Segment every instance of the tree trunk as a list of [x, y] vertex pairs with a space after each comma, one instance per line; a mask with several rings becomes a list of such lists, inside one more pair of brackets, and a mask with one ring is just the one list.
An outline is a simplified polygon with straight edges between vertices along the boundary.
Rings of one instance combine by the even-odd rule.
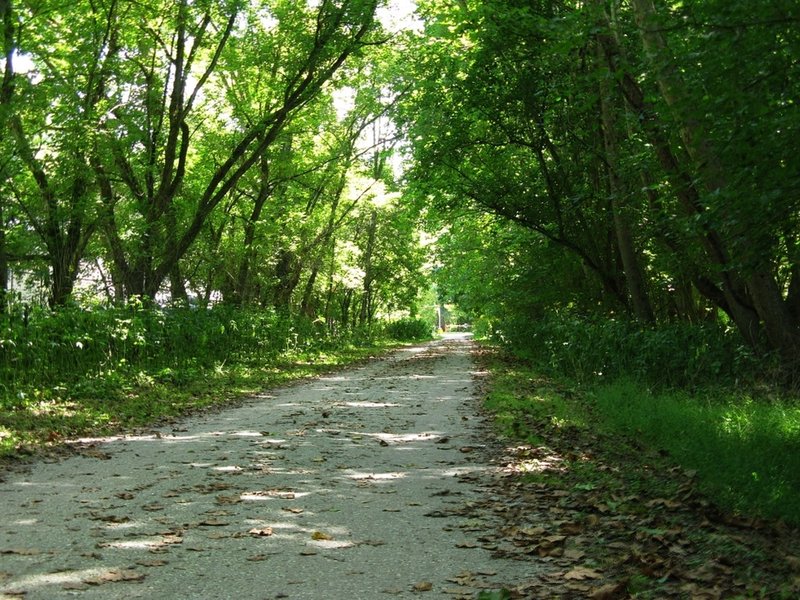
[[2, 200], [0, 198], [0, 314], [6, 313], [7, 304], [8, 282], [8, 259], [6, 241], [6, 225], [4, 213], [4, 208]]
[[[726, 174], [719, 158], [713, 150], [704, 124], [691, 112], [685, 92], [686, 86], [678, 70], [676, 61], [671, 55], [664, 35], [658, 27], [656, 11], [652, 0], [632, 0], [632, 5], [645, 50], [657, 73], [657, 81], [663, 98], [676, 116], [683, 143], [707, 192], [715, 193], [728, 187]], [[798, 360], [797, 354], [800, 347], [800, 324], [784, 301], [774, 276], [766, 265], [759, 265], [751, 274], [741, 275], [735, 271], [726, 252], [718, 260], [726, 280], [723, 288], [740, 330], [744, 327], [746, 339], [758, 334], [761, 325], [757, 322], [762, 320], [769, 345], [781, 354], [793, 369]]]
[[313, 295], [314, 287], [319, 271], [320, 265], [320, 261], [317, 261], [314, 265], [305, 286], [300, 308], [301, 313], [309, 318], [313, 318], [315, 315], [315, 304]]
[[[636, 318], [644, 322], [650, 323], [654, 321], [654, 316], [647, 292], [644, 274], [635, 245], [628, 220], [628, 216], [624, 201], [627, 192], [619, 174], [619, 151], [617, 109], [616, 95], [605, 76], [600, 79], [600, 102], [603, 138], [611, 196], [611, 206], [615, 232], [631, 303]], [[602, 65], [603, 59], [602, 50], [599, 43], [596, 46], [599, 59]]]
[[[704, 209], [700, 201], [700, 195], [693, 178], [681, 165], [662, 130], [662, 125], [652, 109], [647, 103], [643, 92], [637, 81], [619, 64], [621, 57], [616, 41], [611, 35], [601, 32], [597, 36], [611, 72], [616, 75], [623, 95], [635, 113], [656, 154], [658, 160], [670, 181], [675, 194], [687, 214], [691, 216], [704, 214]], [[759, 317], [742, 282], [731, 269], [727, 250], [719, 234], [706, 223], [701, 223], [703, 228], [701, 240], [712, 264], [719, 270], [722, 283], [721, 289], [725, 300], [725, 306], [745, 340], [753, 347], [760, 345], [762, 331]], [[718, 301], [716, 297], [708, 297], [713, 301]], [[603, 4], [601, 0], [595, 3]]]
[[367, 233], [368, 237], [367, 244], [364, 254], [364, 273], [363, 292], [359, 315], [359, 325], [368, 325], [372, 317], [373, 291], [372, 287], [374, 276], [372, 261], [377, 227], [377, 220], [378, 216], [377, 211], [373, 209], [370, 216], [370, 220]]

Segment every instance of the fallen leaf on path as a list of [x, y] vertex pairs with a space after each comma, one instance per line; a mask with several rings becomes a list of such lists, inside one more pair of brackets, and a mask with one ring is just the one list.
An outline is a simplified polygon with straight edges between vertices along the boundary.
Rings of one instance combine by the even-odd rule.
[[598, 579], [602, 578], [602, 574], [594, 569], [585, 567], [576, 567], [564, 575], [564, 579], [571, 580], [575, 580]]
[[81, 580], [88, 585], [101, 585], [114, 582], [127, 582], [142, 581], [145, 577], [145, 575], [136, 571], [127, 569], [114, 569], [97, 576]]
[[130, 518], [126, 516], [114, 515], [108, 515], [94, 514], [88, 518], [94, 520], [101, 521], [110, 523], [119, 524], [130, 522]]
[[223, 495], [218, 495], [215, 500], [217, 504], [225, 505], [230, 504], [236, 504], [241, 502], [241, 497], [238, 495], [233, 495], [229, 496]]
[[258, 562], [263, 561], [268, 559], [268, 555], [259, 554], [257, 555], [253, 555], [246, 558], [247, 561], [256, 562]]
[[329, 541], [333, 540], [333, 537], [325, 533], [318, 531], [316, 531], [312, 533], [312, 539], [318, 541]]
[[265, 528], [254, 528], [249, 530], [248, 533], [253, 536], [260, 537], [267, 537], [273, 535], [273, 530], [270, 526]]
[[432, 583], [427, 581], [423, 581], [413, 585], [413, 590], [417, 592], [422, 592], [431, 591], [433, 587]]
[[99, 450], [89, 448], [84, 450], [80, 452], [81, 455], [102, 460], [111, 460], [111, 455], [107, 453], [103, 452]]
[[64, 582], [61, 587], [63, 590], [70, 591], [83, 591], [89, 588], [88, 584], [81, 582]]
[[295, 507], [285, 507], [281, 510], [295, 514], [300, 514], [304, 512], [304, 509]]
[[168, 561], [159, 559], [143, 559], [136, 561], [137, 565], [145, 567], [156, 567], [168, 565]]
[[259, 490], [242, 493], [240, 497], [243, 500], [255, 500], [266, 497], [290, 500], [295, 499], [295, 493], [291, 491], [276, 489], [269, 490]]
[[208, 519], [200, 522], [199, 525], [202, 526], [208, 526], [213, 527], [226, 526], [230, 524], [229, 522], [217, 519]]

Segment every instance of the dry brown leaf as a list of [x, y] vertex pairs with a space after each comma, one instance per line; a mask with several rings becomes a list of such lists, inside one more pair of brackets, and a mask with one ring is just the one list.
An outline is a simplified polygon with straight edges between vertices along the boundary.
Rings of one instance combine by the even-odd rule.
[[82, 591], [88, 588], [87, 584], [83, 582], [64, 582], [61, 587], [63, 590], [70, 591]]
[[229, 522], [218, 519], [207, 519], [200, 522], [199, 525], [204, 526], [216, 527], [225, 526], [229, 525]]
[[595, 589], [588, 595], [591, 600], [615, 600], [613, 599], [624, 597], [625, 591], [625, 584], [621, 582], [616, 583], [607, 584]]
[[13, 548], [9, 549], [4, 549], [0, 550], [0, 555], [6, 555], [11, 554], [25, 556], [32, 556], [41, 554], [43, 552], [41, 550], [30, 548]]
[[232, 495], [228, 496], [224, 495], [220, 495], [215, 498], [217, 504], [225, 505], [230, 504], [236, 504], [241, 502], [241, 497], [238, 495]]
[[260, 554], [256, 555], [250, 556], [246, 558], [247, 561], [256, 562], [267, 560], [268, 556], [263, 554]]
[[330, 541], [334, 539], [333, 537], [325, 533], [318, 531], [316, 531], [312, 533], [312, 539], [318, 541]]
[[265, 528], [254, 528], [249, 530], [248, 533], [253, 536], [260, 537], [267, 537], [273, 535], [273, 530], [270, 526]]
[[575, 580], [598, 579], [602, 578], [602, 574], [593, 568], [581, 567], [576, 567], [564, 575], [564, 579], [571, 580]]
[[413, 590], [417, 592], [422, 592], [431, 591], [433, 587], [432, 583], [427, 581], [423, 581], [413, 585]]
[[127, 569], [114, 569], [94, 577], [84, 579], [83, 582], [90, 585], [101, 585], [106, 583], [119, 582], [127, 582], [140, 581], [144, 579], [145, 575], [136, 571]]
[[168, 565], [168, 561], [159, 559], [142, 559], [136, 561], [136, 564], [145, 567], [156, 567]]

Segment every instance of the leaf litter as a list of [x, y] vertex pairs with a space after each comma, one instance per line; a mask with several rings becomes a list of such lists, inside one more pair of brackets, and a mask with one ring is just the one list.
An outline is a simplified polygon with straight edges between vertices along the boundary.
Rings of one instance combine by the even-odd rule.
[[[455, 511], [464, 517], [485, 519], [486, 527], [480, 538], [485, 547], [495, 544], [494, 557], [541, 561], [541, 573], [525, 582], [511, 582], [502, 589], [507, 598], [585, 598], [608, 600], [634, 597], [714, 599], [733, 597], [800, 597], [800, 560], [792, 549], [800, 548], [800, 532], [777, 522], [766, 522], [730, 514], [709, 502], [697, 487], [696, 473], [671, 466], [662, 455], [646, 456], [623, 439], [606, 439], [585, 428], [555, 426], [549, 418], [538, 422], [530, 417], [525, 426], [544, 444], [508, 446], [508, 440], [495, 439], [491, 455], [503, 467], [484, 486], [484, 500]], [[463, 577], [449, 580], [460, 585], [477, 585], [475, 578]], [[446, 516], [438, 513], [427, 513], [431, 517]]]

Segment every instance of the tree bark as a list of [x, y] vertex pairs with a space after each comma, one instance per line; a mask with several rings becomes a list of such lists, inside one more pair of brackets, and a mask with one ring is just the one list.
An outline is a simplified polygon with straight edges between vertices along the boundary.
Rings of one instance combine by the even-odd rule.
[[375, 243], [378, 217], [377, 210], [373, 209], [371, 212], [370, 219], [367, 230], [367, 244], [364, 253], [364, 278], [361, 303], [359, 313], [359, 325], [370, 325], [373, 312], [373, 287], [374, 271], [372, 261]]
[[[685, 93], [686, 85], [677, 68], [677, 64], [670, 52], [664, 34], [657, 26], [657, 15], [653, 0], [631, 0], [645, 50], [656, 73], [656, 79], [663, 98], [675, 115], [685, 149], [694, 163], [696, 173], [708, 193], [715, 193], [728, 187], [725, 170], [711, 144], [709, 135], [701, 119], [697, 118], [688, 107], [689, 101]], [[768, 265], [761, 264], [749, 272], [739, 274], [732, 265], [727, 252], [722, 251], [718, 261], [725, 278], [723, 290], [739, 327], [748, 339], [758, 334], [761, 322], [771, 347], [779, 352], [792, 368], [797, 364], [800, 347], [800, 324], [784, 301], [781, 291]], [[717, 235], [719, 249], [724, 246]]]
[[[655, 320], [647, 292], [644, 274], [628, 220], [628, 216], [624, 201], [627, 191], [619, 173], [619, 145], [616, 95], [607, 78], [601, 75], [600, 86], [600, 103], [603, 139], [607, 164], [607, 168], [611, 197], [611, 206], [615, 232], [631, 303], [635, 316], [641, 321], [650, 323]], [[599, 43], [596, 46], [599, 60], [603, 63], [602, 50]]]

